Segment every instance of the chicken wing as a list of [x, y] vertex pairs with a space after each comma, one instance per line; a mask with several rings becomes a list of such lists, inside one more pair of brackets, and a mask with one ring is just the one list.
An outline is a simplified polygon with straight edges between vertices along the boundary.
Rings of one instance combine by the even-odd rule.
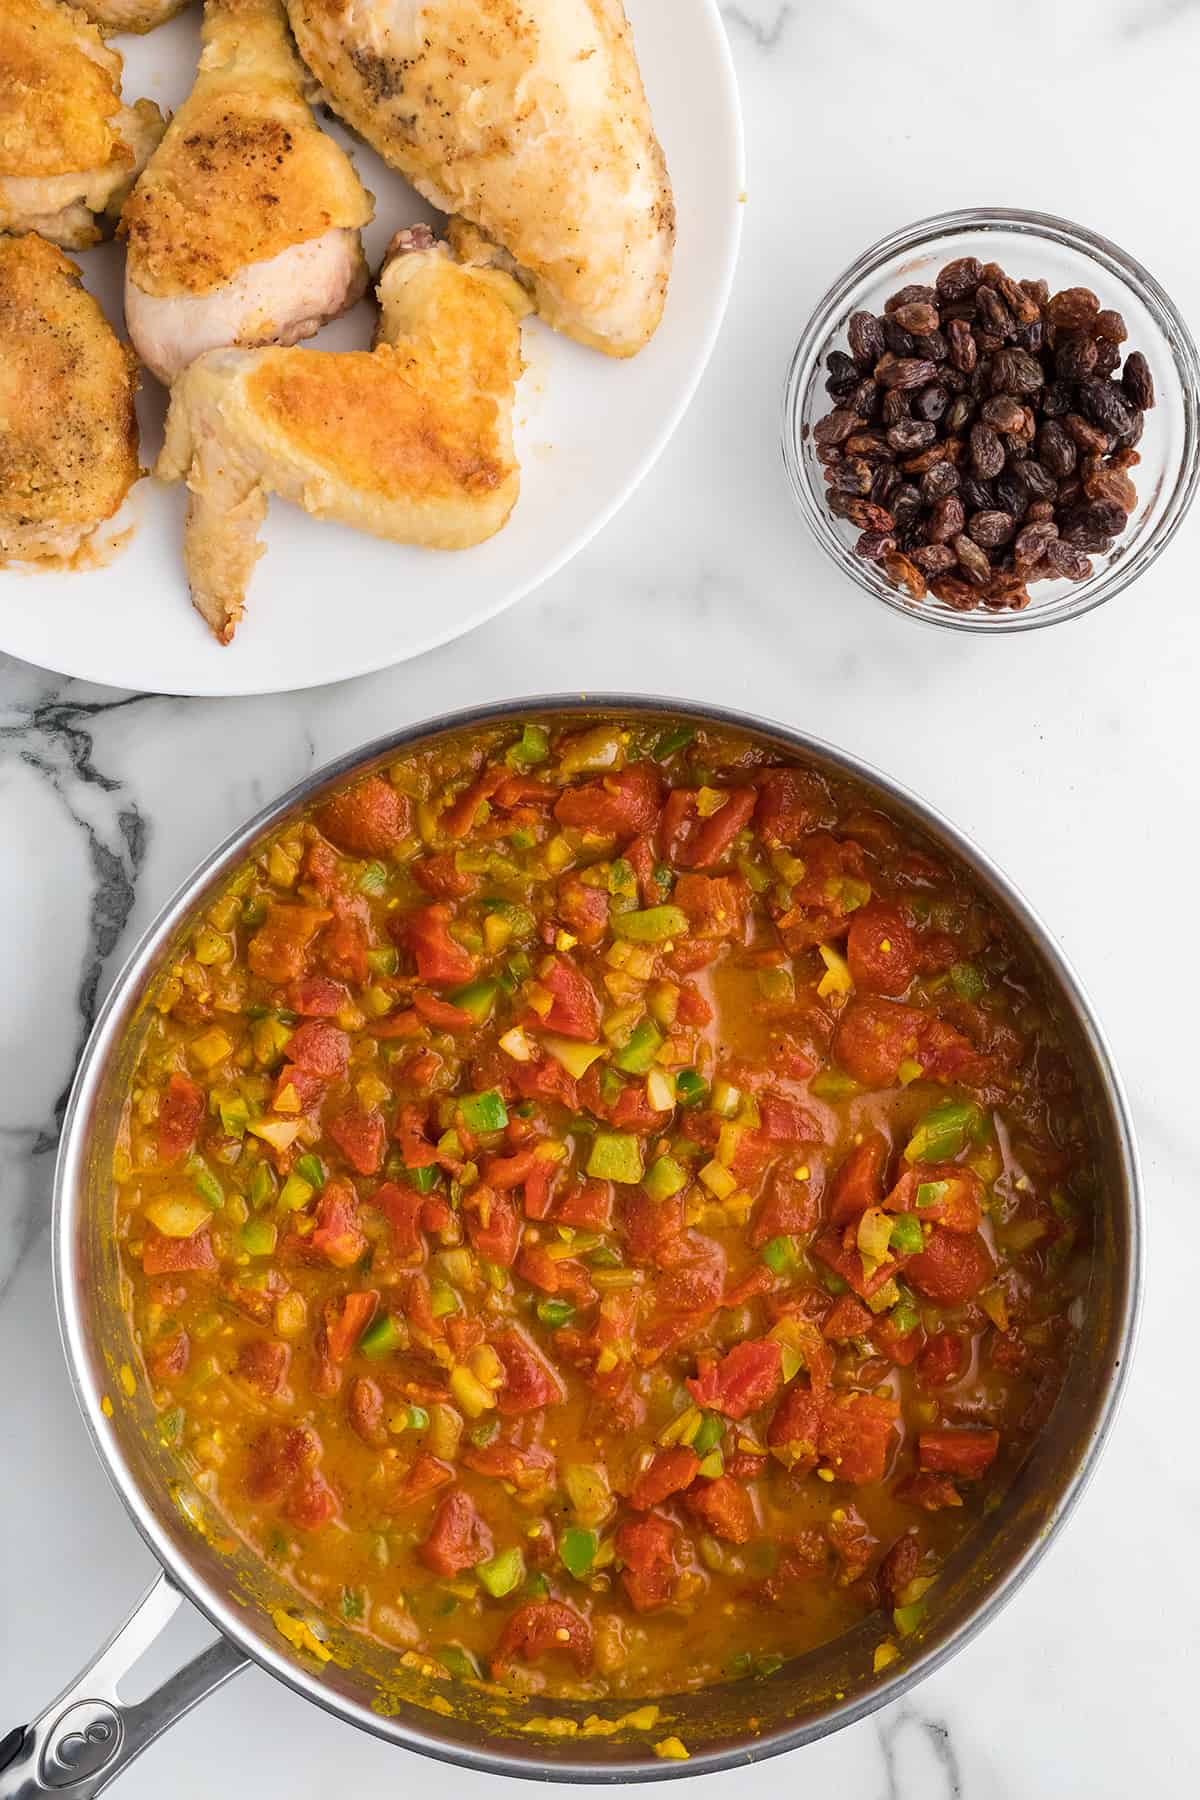
[[70, 558], [118, 508], [139, 473], [135, 410], [136, 360], [118, 341], [95, 299], [82, 286], [78, 265], [42, 237], [0, 237], [0, 561]]
[[372, 201], [343, 150], [318, 127], [300, 89], [307, 77], [291, 46], [281, 0], [206, 0], [200, 68], [190, 97], [180, 108], [124, 208], [121, 229], [129, 241], [124, 293], [126, 319], [133, 345], [156, 376], [169, 383], [201, 352], [226, 345], [293, 344], [360, 299], [368, 280], [359, 229], [372, 218]]
[[157, 106], [145, 99], [128, 108], [121, 100], [122, 57], [102, 40], [96, 26], [78, 10], [57, 0], [4, 0], [0, 10], [0, 231], [35, 231], [68, 249], [86, 248], [101, 238], [101, 221], [114, 225], [122, 202], [165, 128]]
[[508, 255], [514, 275], [531, 290], [538, 313], [563, 333], [615, 356], [631, 356], [644, 346], [659, 324], [667, 290], [674, 240], [674, 206], [665, 161], [656, 137], [621, 0], [286, 0], [299, 50], [340, 114], [427, 199], [449, 215], [461, 215]]
[[164, 22], [190, 4], [190, 0], [75, 0], [77, 4], [102, 31], [115, 32], [146, 33]]
[[524, 291], [502, 271], [462, 268], [422, 225], [395, 237], [378, 284], [381, 321], [374, 351], [331, 353], [295, 348], [214, 350], [192, 363], [173, 385], [159, 476], [186, 480], [190, 491], [184, 553], [193, 603], [222, 643], [230, 642], [242, 612], [270, 491], [326, 517], [394, 541], [450, 550], [475, 545], [502, 528], [517, 498], [520, 481], [510, 429], [515, 385], [521, 370], [519, 318], [530, 310]]

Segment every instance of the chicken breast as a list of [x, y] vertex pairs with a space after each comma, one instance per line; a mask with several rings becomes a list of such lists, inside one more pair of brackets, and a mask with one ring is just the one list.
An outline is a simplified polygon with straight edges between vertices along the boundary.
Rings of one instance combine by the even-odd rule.
[[160, 379], [169, 383], [199, 354], [224, 345], [293, 344], [360, 299], [368, 278], [359, 235], [374, 209], [345, 152], [318, 127], [300, 89], [307, 77], [291, 46], [281, 0], [206, 0], [201, 61], [193, 91], [176, 115], [124, 208], [121, 228], [128, 242], [125, 290], [126, 323], [138, 354]]
[[118, 508], [139, 474], [137, 428], [134, 407], [136, 360], [118, 341], [95, 299], [83, 289], [78, 265], [42, 237], [0, 237], [0, 560], [69, 559]]
[[286, 0], [299, 50], [339, 113], [428, 200], [449, 215], [461, 215], [511, 258], [514, 274], [532, 293], [538, 313], [559, 331], [615, 356], [631, 356], [644, 346], [659, 324], [667, 291], [674, 241], [674, 204], [663, 153], [657, 142], [622, 0]]
[[88, 248], [116, 223], [122, 202], [165, 128], [159, 109], [146, 99], [129, 108], [121, 100], [122, 57], [102, 40], [96, 26], [78, 10], [57, 0], [4, 0], [0, 10], [0, 231], [35, 231], [68, 249]]
[[517, 499], [520, 478], [512, 441], [512, 406], [521, 363], [518, 321], [530, 308], [522, 289], [502, 271], [462, 268], [422, 225], [395, 238], [377, 288], [382, 319], [373, 351], [328, 353], [298, 348], [226, 349], [203, 354], [174, 382], [158, 474], [165, 480], [186, 479], [190, 491], [184, 556], [193, 603], [221, 642], [228, 644], [243, 613], [247, 585], [262, 548], [256, 539], [272, 492], [321, 516], [397, 542], [453, 550], [479, 543], [503, 527]]
[[146, 33], [190, 5], [190, 0], [75, 0], [80, 8], [102, 31], [113, 32]]

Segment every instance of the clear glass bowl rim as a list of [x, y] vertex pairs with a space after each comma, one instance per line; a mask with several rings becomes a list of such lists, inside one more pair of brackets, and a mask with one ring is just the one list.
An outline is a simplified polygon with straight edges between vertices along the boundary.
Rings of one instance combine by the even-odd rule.
[[[839, 276], [818, 302], [793, 354], [784, 390], [782, 424], [782, 455], [791, 490], [818, 543], [858, 587], [911, 620], [962, 631], [1001, 633], [1037, 629], [1083, 616], [1123, 591], [1161, 555], [1185, 519], [1200, 485], [1200, 356], [1191, 333], [1171, 298], [1147, 268], [1109, 239], [1062, 217], [1018, 208], [980, 207], [955, 210], [927, 217], [895, 231], [874, 243]], [[894, 258], [964, 232], [1005, 231], [1049, 240], [1090, 259], [1131, 290], [1154, 319], [1171, 354], [1182, 396], [1184, 443], [1175, 480], [1148, 532], [1132, 551], [1043, 610], [1033, 606], [1022, 612], [957, 612], [929, 607], [906, 598], [843, 541], [805, 463], [801, 438], [803, 404], [816, 361], [845, 312], [848, 293]]]

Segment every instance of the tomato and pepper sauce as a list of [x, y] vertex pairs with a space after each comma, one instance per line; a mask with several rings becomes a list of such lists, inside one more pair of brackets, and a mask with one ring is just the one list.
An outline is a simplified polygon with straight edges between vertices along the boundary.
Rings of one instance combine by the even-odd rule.
[[164, 1439], [239, 1534], [325, 1615], [457, 1676], [555, 1696], [655, 1695], [770, 1670], [876, 1614], [879, 1667], [922, 1625], [943, 1560], [1000, 1497], [1049, 1415], [1083, 1320], [1096, 1178], [1087, 1125], [1069, 1060], [1023, 948], [981, 891], [863, 790], [741, 735], [688, 722], [576, 718], [520, 721], [419, 747], [283, 824], [210, 906], [159, 979], [115, 1157], [116, 1220], [132, 1330]]

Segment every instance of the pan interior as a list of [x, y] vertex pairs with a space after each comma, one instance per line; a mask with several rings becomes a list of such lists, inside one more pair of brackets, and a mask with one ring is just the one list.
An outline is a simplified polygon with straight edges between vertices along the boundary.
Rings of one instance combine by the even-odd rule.
[[[321, 1618], [229, 1529], [162, 1442], [144, 1383], [127, 1399], [118, 1372], [134, 1353], [121, 1303], [118, 1255], [111, 1228], [113, 1152], [124, 1094], [139, 1052], [154, 981], [225, 881], [288, 813], [335, 785], [447, 732], [406, 733], [343, 763], [279, 803], [218, 852], [154, 926], [114, 989], [80, 1071], [64, 1135], [58, 1178], [58, 1281], [65, 1336], [82, 1408], [104, 1461], [143, 1535], [201, 1609], [263, 1665], [311, 1698], [379, 1735], [451, 1760], [526, 1776], [604, 1780], [661, 1777], [753, 1759], [824, 1734], [895, 1696], [961, 1645], [1030, 1567], [1079, 1489], [1110, 1420], [1132, 1333], [1139, 1258], [1136, 1176], [1127, 1122], [1104, 1046], [1083, 1001], [1052, 947], [1001, 878], [924, 809], [830, 748], [740, 717], [663, 703], [535, 703], [461, 717], [451, 727], [468, 730], [513, 714], [550, 720], [568, 710], [581, 721], [618, 712], [677, 718], [680, 712], [735, 729], [835, 776], [856, 778], [883, 809], [920, 831], [987, 893], [1029, 951], [1079, 1075], [1092, 1120], [1102, 1182], [1095, 1265], [1082, 1340], [1051, 1418], [1001, 1505], [973, 1530], [940, 1574], [928, 1620], [883, 1675], [871, 1672], [879, 1621], [870, 1621], [769, 1676], [664, 1698], [648, 1731], [620, 1724], [640, 1702], [576, 1703], [518, 1697], [428, 1676], [419, 1657], [407, 1657]], [[283, 1636], [293, 1619], [309, 1620], [325, 1640], [326, 1662]], [[651, 1743], [669, 1734], [682, 1738], [692, 1756], [687, 1763], [656, 1760]]]

